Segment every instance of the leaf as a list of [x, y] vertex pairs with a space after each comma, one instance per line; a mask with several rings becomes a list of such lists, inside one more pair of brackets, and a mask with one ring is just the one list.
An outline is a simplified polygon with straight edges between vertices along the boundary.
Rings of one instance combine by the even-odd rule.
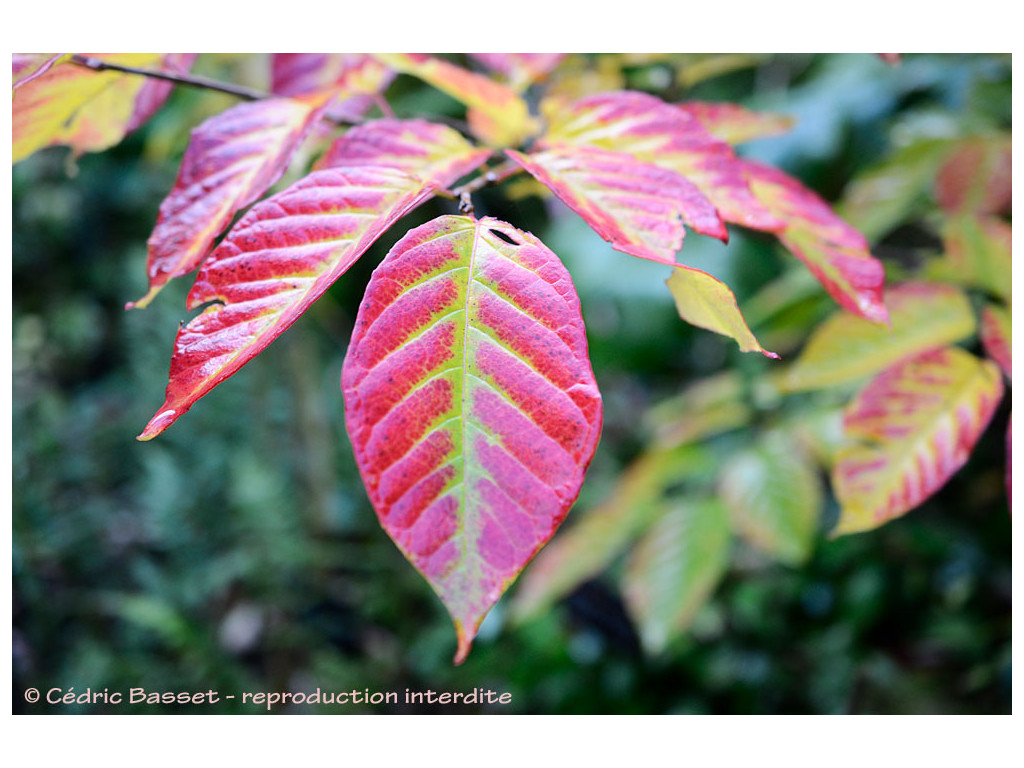
[[1003, 307], [993, 304], [989, 304], [982, 309], [980, 335], [987, 355], [998, 364], [1008, 379], [1012, 378], [1012, 325], [1010, 312]]
[[394, 73], [370, 55], [347, 53], [273, 53], [271, 60], [271, 93], [283, 96], [300, 96], [338, 87], [341, 91], [326, 112], [331, 119], [342, 122], [355, 122], [360, 120], [373, 105], [377, 96], [385, 91], [394, 78]]
[[376, 54], [377, 58], [390, 68], [419, 78], [466, 105], [470, 110], [467, 117], [474, 134], [487, 144], [498, 147], [517, 146], [537, 129], [526, 102], [510, 88], [486, 77], [466, 70], [445, 60], [419, 54]]
[[[14, 57], [14, 69], [28, 75], [15, 76], [19, 82], [13, 93], [12, 118], [12, 162], [17, 162], [45, 147], [65, 144], [80, 153], [100, 151], [116, 144], [155, 109], [154, 94], [167, 94], [169, 87], [165, 84], [158, 89], [141, 76], [114, 71], [97, 72], [70, 62], [42, 55], [42, 60], [28, 61]], [[169, 55], [154, 53], [86, 54], [108, 62], [127, 66], [160, 68]], [[180, 65], [182, 59], [174, 58]]]
[[682, 445], [745, 425], [751, 421], [753, 413], [746, 401], [743, 383], [737, 371], [731, 370], [717, 375], [704, 378], [687, 387], [683, 392], [659, 403], [645, 412], [644, 419], [645, 426], [653, 433], [656, 444], [666, 448]]
[[[190, 309], [213, 303], [179, 331], [175, 343], [165, 402], [138, 438], [147, 441], [162, 432], [198, 400], [260, 352], [282, 333], [399, 218], [425, 200], [439, 187], [443, 187], [482, 163], [488, 153], [452, 139], [450, 128], [438, 131], [447, 147], [455, 149], [457, 156], [441, 162], [427, 147], [431, 134], [424, 135], [422, 177], [414, 177], [393, 166], [408, 167], [409, 158], [379, 153], [378, 163], [321, 169], [258, 204], [245, 214], [201, 267], [187, 302]], [[360, 135], [374, 128], [368, 123]]]
[[293, 154], [324, 111], [325, 96], [306, 99], [269, 99], [239, 104], [207, 120], [193, 131], [174, 186], [161, 204], [155, 228], [149, 239], [147, 265], [149, 289], [146, 295], [125, 308], [146, 307], [169, 280], [195, 270], [207, 255], [214, 240], [230, 223], [235, 213], [253, 203], [282, 176]]
[[490, 69], [503, 75], [512, 89], [520, 93], [532, 84], [543, 79], [560, 64], [567, 54], [559, 53], [471, 53], [467, 55]]
[[647, 533], [630, 556], [622, 585], [626, 608], [639, 630], [643, 646], [650, 654], [660, 653], [666, 648], [670, 640], [686, 631], [701, 608], [713, 592], [728, 567], [731, 538], [725, 511], [715, 499], [675, 503]]
[[783, 433], [772, 432], [757, 441], [756, 445], [732, 458], [719, 478], [719, 495], [728, 510], [733, 529], [754, 547], [789, 565], [800, 565], [810, 557], [824, 502], [823, 490], [814, 466], [796, 443]]
[[[174, 88], [174, 83], [156, 78], [144, 78], [144, 83], [136, 96], [134, 111], [125, 128], [125, 134], [130, 133], [145, 124], [149, 119], [164, 103]], [[198, 55], [194, 53], [171, 53], [166, 55], [160, 60], [159, 71], [177, 74], [187, 74]]]
[[527, 156], [509, 149], [507, 154], [552, 191], [616, 249], [635, 256], [675, 265], [675, 254], [681, 248], [684, 237], [683, 222], [700, 233], [727, 240], [727, 231], [716, 209], [693, 184], [675, 172], [635, 160], [631, 155], [586, 147], [566, 146]]
[[16, 91], [20, 87], [43, 75], [55, 65], [68, 61], [73, 54], [67, 53], [49, 55], [45, 54], [23, 54], [13, 53], [12, 58], [12, 91]]
[[711, 135], [697, 119], [683, 110], [644, 93], [619, 91], [582, 98], [554, 115], [547, 131], [538, 142], [538, 149], [552, 149], [563, 145], [592, 146], [611, 151], [631, 154], [638, 160], [675, 171], [698, 187], [719, 211], [723, 220], [767, 231], [778, 230], [783, 225], [753, 196], [740, 162], [729, 145]]
[[949, 139], [933, 139], [913, 143], [894, 152], [883, 160], [859, 173], [849, 184], [836, 208], [837, 213], [874, 243], [906, 220], [929, 191], [942, 161], [949, 153], [951, 144]]
[[751, 332], [738, 308], [735, 297], [726, 285], [707, 273], [678, 264], [676, 268], [666, 282], [674, 298], [679, 315], [687, 322], [734, 339], [743, 352], [759, 352], [768, 357], [778, 359], [778, 355], [763, 348]]
[[732, 102], [716, 102], [688, 101], [677, 105], [679, 109], [696, 119], [711, 135], [732, 145], [739, 144], [762, 138], [780, 135], [789, 132], [795, 121], [791, 116], [775, 113], [754, 111]]
[[446, 126], [421, 120], [382, 119], [368, 122], [353, 128], [337, 139], [316, 163], [315, 168], [374, 166], [385, 165], [414, 177], [446, 179], [445, 184], [451, 184], [480, 165], [490, 154], [490, 150], [473, 147], [457, 132]]
[[991, 137], [980, 137], [959, 142], [950, 156], [946, 158], [938, 173], [935, 184], [936, 197], [940, 206], [949, 213], [1000, 213], [1009, 210], [1012, 196], [1012, 137], [1002, 135]]
[[953, 474], [963, 466], [991, 418], [1004, 392], [998, 366], [977, 358], [954, 346], [924, 353], [889, 368], [872, 381], [847, 408], [844, 421], [846, 434], [863, 443], [842, 451], [833, 473], [833, 484], [842, 509], [835, 535], [872, 529], [916, 507], [941, 488]]
[[790, 392], [823, 388], [852, 381], [875, 373], [905, 357], [953, 343], [975, 333], [976, 321], [967, 296], [957, 287], [933, 283], [911, 282], [894, 287], [886, 292], [886, 303], [890, 310], [891, 327], [886, 327], [867, 321], [848, 312], [837, 312], [815, 330], [785, 381], [785, 388]]
[[457, 664], [465, 659], [481, 621], [519, 572], [553, 534], [575, 500], [598, 441], [602, 417], [601, 400], [588, 358], [585, 331], [572, 279], [556, 256], [534, 237], [495, 219], [446, 215], [413, 230], [395, 245], [374, 273], [361, 304], [342, 374], [347, 426], [365, 486], [385, 530], [440, 597], [454, 621], [458, 638]]
[[960, 214], [946, 219], [943, 228], [945, 251], [942, 261], [933, 262], [931, 274], [938, 278], [981, 289], [1007, 300], [1011, 300], [1012, 286], [1012, 229], [1009, 224], [993, 216], [970, 214]]
[[655, 448], [643, 453], [620, 475], [614, 488], [600, 505], [579, 514], [577, 521], [541, 552], [518, 586], [513, 604], [513, 615], [517, 621], [525, 621], [540, 614], [584, 581], [595, 576], [608, 566], [634, 539], [640, 535], [665, 511], [662, 498], [669, 487], [712, 472], [711, 462], [705, 450], [697, 446], [667, 449]]
[[774, 216], [785, 222], [785, 226], [778, 234], [780, 241], [806, 265], [828, 292], [842, 307], [867, 319], [881, 323], [887, 322], [888, 316], [882, 297], [885, 274], [882, 264], [871, 255], [867, 242], [862, 235], [837, 216], [821, 198], [794, 179], [778, 169], [752, 161], [744, 161], [746, 172], [754, 194]]

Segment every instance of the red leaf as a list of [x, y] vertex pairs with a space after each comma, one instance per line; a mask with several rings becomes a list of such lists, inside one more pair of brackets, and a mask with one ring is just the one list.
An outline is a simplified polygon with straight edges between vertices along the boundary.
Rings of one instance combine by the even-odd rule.
[[729, 145], [711, 135], [696, 118], [679, 108], [644, 93], [621, 91], [585, 97], [558, 114], [539, 143], [539, 148], [552, 148], [562, 145], [588, 145], [612, 151], [629, 153], [639, 160], [673, 170], [697, 186], [719, 211], [723, 220], [766, 231], [773, 231], [783, 226], [752, 193], [740, 162]]
[[743, 162], [755, 196], [779, 219], [785, 222], [785, 228], [777, 234], [782, 243], [804, 263], [841, 306], [871, 321], [888, 322], [888, 314], [883, 301], [884, 269], [881, 263], [871, 255], [867, 241], [860, 233], [836, 215], [820, 197], [779, 169], [751, 161]]
[[[214, 304], [181, 329], [176, 338], [165, 402], [138, 438], [147, 441], [162, 432], [198, 400], [268, 346], [282, 333], [400, 217], [430, 196], [437, 187], [447, 185], [481, 163], [488, 153], [462, 141], [458, 159], [441, 162], [428, 151], [422, 179], [393, 168], [388, 161], [401, 164], [406, 158], [390, 159], [381, 153], [378, 165], [320, 169], [283, 191], [257, 204], [242, 218], [203, 265], [187, 300], [190, 310], [210, 302]], [[450, 148], [458, 137], [455, 132], [443, 127], [440, 133]]]
[[239, 104], [209, 119], [193, 131], [174, 187], [161, 204], [156, 226], [148, 242], [148, 271], [150, 287], [146, 295], [125, 308], [146, 307], [170, 279], [194, 271], [207, 255], [214, 240], [230, 222], [235, 213], [257, 200], [284, 172], [293, 153], [324, 110], [324, 96], [306, 100], [272, 99]]
[[579, 303], [569, 275], [556, 256], [533, 236], [495, 219], [444, 216], [409, 232], [390, 252], [373, 275], [361, 305], [342, 373], [347, 426], [366, 488], [385, 530], [438, 594], [452, 616], [458, 636], [457, 664], [464, 660], [482, 619], [525, 565], [549, 539], [575, 501], [598, 440], [602, 415], [600, 398], [590, 365]]
[[295, 96], [308, 94], [334, 87], [340, 87], [345, 90], [326, 111], [332, 119], [345, 122], [355, 122], [361, 119], [375, 102], [375, 98], [386, 89], [394, 78], [394, 73], [368, 54], [336, 53], [274, 53], [271, 62], [272, 93], [285, 96]]
[[675, 254], [682, 246], [684, 235], [683, 221], [700, 233], [727, 240], [726, 229], [716, 209], [692, 183], [673, 171], [639, 161], [627, 154], [607, 151], [587, 146], [565, 146], [527, 156], [508, 149], [508, 155], [554, 192], [564, 202], [583, 217], [592, 228], [616, 249], [632, 255], [668, 264], [675, 264]]

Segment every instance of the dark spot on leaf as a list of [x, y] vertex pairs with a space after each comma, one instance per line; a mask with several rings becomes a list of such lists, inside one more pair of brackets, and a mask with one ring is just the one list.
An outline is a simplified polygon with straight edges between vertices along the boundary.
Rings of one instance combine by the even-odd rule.
[[519, 246], [520, 244], [506, 234], [498, 230], [491, 228], [493, 229], [488, 230], [494, 235], [503, 241], [507, 243], [515, 246]]

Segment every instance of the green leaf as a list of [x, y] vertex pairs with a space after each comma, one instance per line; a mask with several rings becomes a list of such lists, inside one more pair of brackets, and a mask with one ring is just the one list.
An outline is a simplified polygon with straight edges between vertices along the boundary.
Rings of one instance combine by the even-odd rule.
[[731, 458], [719, 480], [719, 493], [728, 510], [733, 529], [754, 547], [789, 565], [801, 565], [810, 556], [823, 506], [823, 491], [815, 467], [801, 449], [789, 436], [779, 432], [773, 432], [762, 437], [754, 447]]
[[671, 640], [687, 630], [697, 613], [713, 592], [728, 567], [731, 538], [726, 514], [721, 504], [714, 500], [676, 502], [647, 533], [630, 556], [623, 579], [622, 588], [627, 610], [638, 627], [644, 649], [653, 654], [663, 651]]
[[693, 268], [678, 265], [666, 282], [675, 300], [677, 311], [684, 320], [694, 325], [707, 329], [734, 339], [743, 352], [759, 352], [768, 357], [779, 359], [778, 355], [763, 348], [748, 327], [737, 305], [734, 294], [726, 285], [709, 274]]
[[783, 384], [788, 391], [813, 390], [854, 381], [875, 373], [902, 358], [964, 339], [975, 332], [976, 321], [968, 299], [961, 289], [949, 285], [915, 282], [900, 285], [886, 292], [886, 304], [890, 310], [891, 328], [871, 322], [844, 311], [835, 314], [816, 329]]
[[744, 398], [743, 383], [737, 371], [729, 371], [698, 381], [676, 396], [662, 402], [647, 411], [644, 421], [658, 445], [668, 448], [685, 444], [747, 424], [751, 420], [752, 413]]
[[928, 276], [982, 290], [1009, 301], [1012, 293], [1012, 229], [1009, 224], [994, 216], [967, 213], [949, 217], [942, 228], [945, 251], [942, 259], [931, 263]]
[[926, 198], [941, 162], [950, 150], [951, 142], [945, 138], [916, 142], [898, 150], [883, 160], [857, 175], [846, 188], [843, 198], [836, 208], [838, 214], [866, 236], [869, 241], [875, 242], [905, 220], [919, 202]]
[[514, 617], [521, 621], [534, 617], [581, 583], [601, 572], [665, 510], [660, 501], [668, 486], [711, 472], [708, 455], [697, 446], [671, 450], [655, 449], [641, 455], [620, 475], [617, 485], [600, 506], [576, 514], [577, 522], [557, 537], [545, 548], [526, 572], [517, 589], [513, 604]]

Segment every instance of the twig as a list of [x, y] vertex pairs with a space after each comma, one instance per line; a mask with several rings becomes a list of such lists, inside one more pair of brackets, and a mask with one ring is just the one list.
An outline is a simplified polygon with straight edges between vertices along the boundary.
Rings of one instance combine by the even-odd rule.
[[196, 75], [187, 75], [155, 70], [125, 66], [90, 57], [75, 54], [70, 59], [70, 63], [97, 71], [115, 71], [169, 81], [173, 83], [214, 90], [229, 94], [245, 100], [254, 101], [268, 98], [269, 94], [257, 90], [231, 84]]
[[463, 198], [489, 185], [496, 184], [523, 170], [520, 166], [512, 161], [506, 161], [480, 175], [463, 185], [452, 190], [451, 193], [454, 198]]

